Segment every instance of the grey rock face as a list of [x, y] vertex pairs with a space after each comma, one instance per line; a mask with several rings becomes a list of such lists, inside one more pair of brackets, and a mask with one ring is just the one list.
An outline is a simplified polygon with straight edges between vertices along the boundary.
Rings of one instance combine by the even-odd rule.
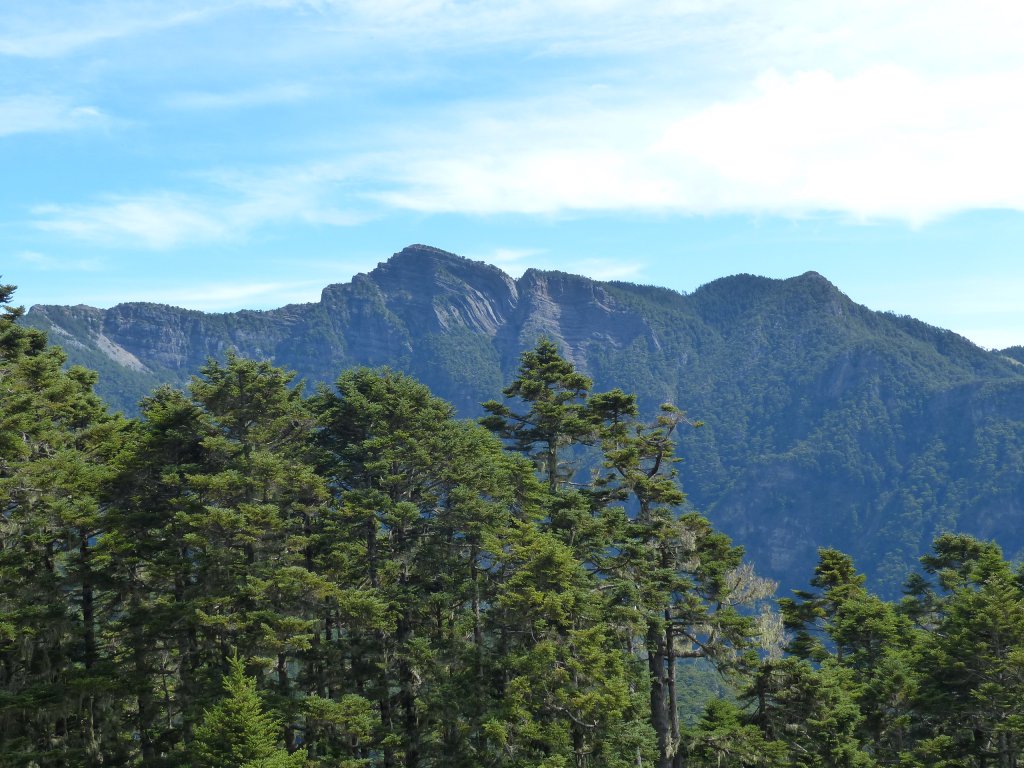
[[894, 592], [909, 567], [937, 533], [954, 528], [998, 539], [1012, 558], [1024, 552], [1024, 357], [1017, 348], [998, 353], [982, 350], [961, 337], [906, 317], [873, 312], [851, 301], [822, 276], [812, 272], [784, 281], [741, 275], [715, 281], [686, 296], [666, 289], [596, 281], [564, 273], [529, 270], [517, 281], [496, 268], [423, 245], [413, 245], [348, 283], [325, 287], [319, 302], [260, 312], [209, 314], [153, 304], [128, 303], [105, 310], [86, 307], [33, 306], [24, 322], [47, 331], [73, 361], [100, 371], [99, 393], [126, 412], [158, 382], [183, 386], [209, 357], [220, 358], [229, 349], [291, 369], [310, 384], [332, 382], [346, 367], [388, 365], [416, 376], [469, 417], [479, 414], [479, 402], [496, 397], [515, 374], [519, 354], [547, 335], [601, 390], [617, 387], [636, 392], [647, 415], [663, 402], [674, 402], [707, 426], [682, 434], [680, 474], [691, 501], [746, 548], [760, 570], [790, 586], [807, 583], [819, 545], [848, 550], [884, 589]]

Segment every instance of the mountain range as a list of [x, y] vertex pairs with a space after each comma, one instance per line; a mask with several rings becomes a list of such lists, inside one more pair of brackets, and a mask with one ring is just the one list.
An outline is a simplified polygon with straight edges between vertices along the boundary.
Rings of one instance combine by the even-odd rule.
[[348, 283], [327, 286], [318, 302], [262, 311], [211, 314], [150, 303], [124, 303], [105, 310], [84, 306], [33, 306], [23, 320], [66, 349], [70, 361], [100, 371], [98, 390], [112, 406], [134, 414], [138, 400], [160, 383], [183, 386], [209, 357], [221, 358], [229, 349], [294, 370], [310, 385], [333, 381], [345, 367], [385, 365], [408, 372], [471, 418], [515, 376], [519, 354], [546, 336], [602, 390], [618, 387], [638, 394], [643, 411], [652, 416], [660, 402], [673, 402], [705, 426], [681, 434], [679, 471], [690, 502], [745, 548], [761, 574], [778, 579], [785, 589], [807, 584], [821, 545], [848, 551], [880, 591], [893, 595], [936, 534], [953, 529], [996, 540], [1013, 559], [1024, 551], [1024, 347], [990, 352], [964, 338], [906, 316], [876, 312], [852, 301], [820, 274], [810, 272], [783, 281], [742, 274], [713, 281], [690, 293], [531, 269], [515, 280], [498, 268], [416, 244]]

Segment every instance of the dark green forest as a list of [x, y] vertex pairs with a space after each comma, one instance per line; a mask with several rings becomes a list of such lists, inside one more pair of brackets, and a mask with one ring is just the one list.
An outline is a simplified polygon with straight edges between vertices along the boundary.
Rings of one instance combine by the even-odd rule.
[[[662, 402], [677, 403], [705, 427], [676, 431], [679, 476], [692, 506], [745, 548], [746, 557], [786, 593], [807, 583], [821, 545], [852, 555], [871, 589], [887, 599], [899, 599], [905, 578], [938, 535], [954, 530], [999, 542], [1010, 559], [1024, 560], [1024, 368], [1021, 349], [985, 350], [952, 332], [857, 304], [821, 275], [812, 272], [780, 281], [747, 274], [721, 278], [684, 295], [667, 289], [593, 280], [560, 272], [528, 270], [517, 280], [491, 266], [423, 245], [410, 246], [369, 272], [324, 289], [320, 301], [270, 310], [212, 314], [153, 304], [127, 303], [104, 309], [79, 306], [35, 306], [18, 322], [47, 332], [73, 362], [100, 373], [95, 391], [114, 409], [138, 418], [138, 402], [162, 383], [182, 390], [210, 357], [222, 361], [227, 350], [294, 371], [311, 392], [350, 368], [387, 366], [415, 377], [467, 418], [483, 416], [482, 402], [494, 398], [518, 375], [520, 355], [546, 336], [601, 391], [619, 388], [636, 396], [643, 419], [652, 420]], [[589, 450], [580, 467], [600, 465], [598, 450]]]
[[96, 373], [72, 366], [42, 332], [20, 326], [10, 286], [2, 286], [0, 325], [0, 765], [71, 766], [577, 768], [779, 766], [1018, 767], [1024, 731], [1024, 574], [992, 543], [955, 533], [940, 535], [895, 602], [872, 595], [849, 555], [823, 548], [805, 589], [775, 601], [775, 585], [745, 564], [743, 550], [688, 507], [676, 473], [676, 442], [702, 427], [673, 405], [644, 420], [633, 393], [598, 390], [545, 340], [521, 356], [516, 377], [488, 403], [480, 423], [455, 419], [455, 409], [408, 375], [385, 369], [353, 368], [309, 394], [282, 368], [231, 354], [200, 368], [185, 391], [160, 387], [142, 401], [137, 419], [110, 412], [94, 392]]

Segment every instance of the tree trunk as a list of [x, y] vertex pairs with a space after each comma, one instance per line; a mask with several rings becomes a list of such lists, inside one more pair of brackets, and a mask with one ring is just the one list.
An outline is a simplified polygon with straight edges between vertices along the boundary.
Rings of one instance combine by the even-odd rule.
[[665, 635], [659, 622], [649, 622], [646, 640], [650, 680], [650, 707], [651, 723], [656, 733], [658, 748], [657, 768], [673, 768], [672, 762], [676, 747], [673, 737], [672, 724], [672, 716], [669, 710], [669, 692], [666, 678], [667, 650], [664, 645]]

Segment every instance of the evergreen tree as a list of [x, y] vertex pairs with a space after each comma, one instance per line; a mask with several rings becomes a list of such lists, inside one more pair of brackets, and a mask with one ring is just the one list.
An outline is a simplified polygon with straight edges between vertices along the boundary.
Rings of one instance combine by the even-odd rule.
[[915, 669], [919, 638], [906, 616], [893, 605], [868, 592], [864, 585], [865, 577], [857, 572], [850, 557], [833, 549], [821, 549], [812, 585], [820, 591], [798, 590], [795, 599], [785, 598], [779, 600], [786, 628], [796, 631], [787, 649], [795, 656], [819, 663], [828, 661], [851, 671], [851, 688], [863, 716], [858, 732], [863, 745], [881, 765], [898, 765], [912, 740], [913, 703], [917, 688]]
[[478, 426], [454, 421], [452, 407], [406, 376], [394, 372], [357, 369], [341, 375], [334, 391], [322, 390], [313, 402], [321, 424], [322, 465], [335, 502], [315, 548], [324, 571], [352, 591], [337, 607], [325, 648], [333, 662], [324, 668], [325, 686], [334, 695], [359, 694], [374, 702], [380, 722], [372, 747], [382, 755], [381, 765], [480, 765], [494, 752], [493, 739], [481, 726], [491, 715], [497, 691], [494, 640], [488, 636], [488, 612], [495, 604], [499, 563], [506, 553], [508, 534], [531, 516], [524, 495], [537, 494], [527, 465], [504, 454], [499, 443]]
[[793, 658], [767, 661], [761, 665], [745, 697], [754, 705], [752, 721], [761, 728], [767, 740], [784, 742], [789, 754], [789, 765], [795, 768], [868, 768], [877, 764], [862, 747], [857, 735], [862, 718], [855, 696], [851, 672], [830, 661], [816, 669], [805, 661]]
[[213, 434], [213, 427], [201, 409], [183, 393], [163, 387], [141, 403], [142, 417], [131, 435], [111, 486], [114, 500], [108, 515], [109, 527], [96, 546], [111, 585], [107, 604], [119, 673], [134, 695], [134, 712], [125, 724], [137, 734], [140, 757], [144, 765], [158, 764], [177, 752], [210, 694], [200, 643], [200, 626], [194, 603], [198, 591], [193, 532], [189, 522], [201, 506], [188, 477], [201, 472], [204, 460], [203, 441]]
[[627, 766], [652, 757], [652, 733], [646, 724], [643, 698], [634, 696], [635, 673], [605, 615], [603, 600], [592, 578], [564, 543], [547, 531], [521, 525], [510, 533], [508, 550], [501, 562], [501, 585], [491, 623], [503, 651], [496, 661], [505, 672], [497, 709], [498, 723], [490, 724], [512, 757], [509, 765]]
[[[104, 490], [128, 423], [109, 414], [93, 392], [96, 375], [81, 368], [62, 369], [66, 359], [59, 349], [46, 347], [46, 335], [15, 325], [21, 309], [5, 306], [0, 322], [0, 751], [14, 760], [49, 765], [94, 765], [120, 754], [125, 745], [118, 724], [123, 697], [105, 642], [102, 606], [104, 573], [95, 556], [95, 544], [106, 528], [107, 499]], [[1, 286], [0, 302], [8, 304], [13, 287]]]
[[229, 671], [223, 678], [224, 697], [213, 707], [205, 712], [195, 731], [195, 737], [190, 749], [196, 768], [299, 768], [307, 764], [303, 753], [289, 753], [281, 744], [282, 728], [280, 722], [267, 711], [256, 689], [256, 679], [245, 675], [244, 664], [237, 654], [229, 662]]
[[574, 475], [574, 469], [566, 458], [573, 444], [583, 442], [593, 434], [593, 425], [585, 404], [592, 382], [559, 354], [557, 347], [550, 339], [542, 338], [534, 349], [522, 353], [516, 379], [502, 391], [506, 398], [520, 401], [525, 409], [514, 410], [507, 405], [493, 400], [482, 404], [489, 415], [480, 420], [482, 424], [500, 437], [509, 441], [512, 448], [534, 460], [540, 477], [552, 492], [568, 483]]
[[719, 699], [714, 699], [709, 702], [703, 715], [697, 725], [685, 733], [683, 749], [686, 759], [686, 765], [696, 768], [787, 768], [790, 764], [787, 748], [782, 741], [768, 741], [757, 727], [747, 722], [747, 714], [733, 703]]
[[200, 656], [210, 675], [217, 671], [228, 647], [236, 647], [249, 656], [266, 659], [273, 670], [274, 705], [286, 716], [288, 748], [296, 748], [295, 725], [301, 716], [289, 666], [301, 662], [311, 648], [316, 630], [319, 602], [332, 594], [334, 586], [316, 571], [311, 560], [310, 538], [328, 498], [322, 481], [313, 468], [312, 442], [315, 422], [302, 397], [301, 388], [290, 387], [294, 375], [263, 362], [242, 359], [229, 352], [224, 365], [211, 360], [189, 387], [194, 402], [201, 408], [212, 429], [201, 441], [202, 461], [198, 471], [186, 477], [188, 490], [196, 502], [181, 519], [188, 531], [189, 558], [195, 569], [191, 590], [192, 605], [199, 628]]
[[944, 534], [933, 543], [933, 554], [921, 558], [926, 572], [934, 577], [936, 583], [929, 585], [917, 580], [916, 613], [926, 631], [917, 668], [921, 679], [918, 707], [923, 724], [928, 726], [917, 752], [917, 764], [939, 747], [946, 759], [960, 760], [949, 765], [966, 765], [981, 768], [1003, 768], [1020, 765], [1024, 734], [1024, 594], [1019, 574], [1014, 572], [995, 544], [956, 534]]
[[[531, 406], [525, 413], [495, 402], [484, 404], [491, 415], [481, 421], [515, 448], [535, 458], [550, 495], [547, 527], [569, 545], [592, 577], [592, 590], [603, 596], [603, 622], [617, 639], [624, 669], [635, 670], [626, 690], [648, 699], [646, 726], [656, 734], [659, 768], [683, 765], [677, 682], [677, 660], [706, 658], [725, 672], [746, 658], [761, 630], [748, 609], [769, 596], [775, 587], [742, 566], [742, 552], [698, 514], [679, 514], [685, 497], [677, 482], [674, 431], [688, 420], [680, 410], [667, 404], [653, 424], [640, 422], [635, 397], [618, 390], [591, 395], [590, 382], [560, 357], [551, 341], [541, 341], [536, 349], [523, 354], [518, 378], [505, 390], [506, 397], [517, 397]], [[602, 462], [592, 484], [580, 491], [566, 487], [572, 474], [556, 462], [557, 450], [579, 450], [588, 443], [600, 446]], [[646, 674], [637, 675], [634, 662], [641, 647], [647, 664]]]

